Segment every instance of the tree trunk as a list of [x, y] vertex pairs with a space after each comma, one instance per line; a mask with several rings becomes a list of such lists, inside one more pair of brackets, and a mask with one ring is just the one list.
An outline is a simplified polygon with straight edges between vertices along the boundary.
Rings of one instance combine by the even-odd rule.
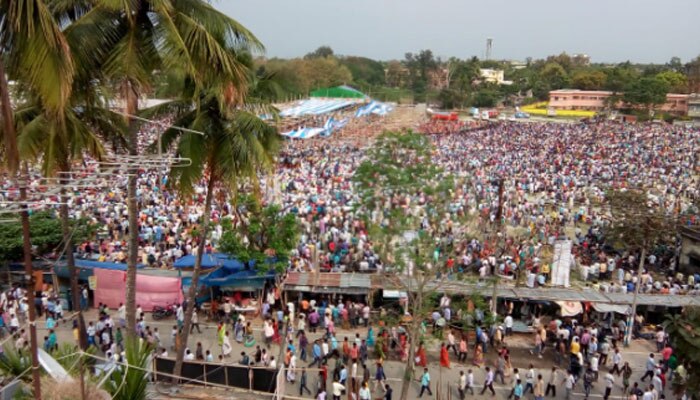
[[410, 343], [408, 357], [402, 380], [401, 394], [400, 394], [399, 399], [407, 399], [414, 373], [415, 363], [415, 350], [419, 344], [421, 321], [419, 314], [422, 310], [422, 293], [419, 291], [416, 296], [415, 304], [413, 306], [412, 319], [409, 334]]
[[187, 297], [187, 307], [185, 313], [183, 327], [177, 339], [176, 346], [176, 360], [173, 375], [180, 376], [182, 368], [185, 350], [187, 347], [189, 332], [191, 327], [192, 317], [195, 305], [199, 278], [201, 271], [201, 267], [209, 225], [215, 178], [213, 171], [210, 171], [207, 187], [207, 192], [205, 200], [205, 207], [201, 225], [200, 240], [193, 273]]
[[[25, 272], [29, 281], [27, 293], [30, 343], [34, 398], [41, 400], [40, 372], [38, 358], [38, 350], [35, 320], [35, 294], [31, 247], [29, 216], [27, 205], [24, 203], [21, 218]], [[0, 56], [0, 105], [5, 133], [3, 138], [5, 163], [9, 172], [13, 175], [19, 170], [19, 155], [17, 145], [17, 136], [14, 124], [14, 117], [9, 92], [3, 57]], [[27, 202], [26, 188], [29, 182], [28, 170], [25, 164], [25, 177], [16, 176], [20, 189], [20, 202]]]
[[[29, 215], [27, 205], [25, 204], [21, 213], [21, 218], [23, 242], [23, 248], [25, 269], [25, 273], [29, 279], [27, 290], [28, 314], [29, 322], [28, 326], [30, 335], [30, 344], [32, 369], [33, 395], [37, 400], [41, 400], [41, 396], [40, 371], [38, 357], [38, 344], [35, 320], [35, 292], [32, 260]], [[25, 163], [25, 178], [19, 180], [20, 186], [20, 200], [25, 203], [27, 199], [26, 187], [29, 180], [28, 169]], [[1, 76], [0, 81], [5, 79], [4, 73], [0, 72]], [[14, 131], [14, 123], [12, 126]]]
[[19, 169], [19, 157], [17, 143], [17, 135], [15, 130], [13, 112], [11, 102], [9, 96], [9, 91], [3, 58], [0, 53], [0, 105], [4, 127], [4, 135], [3, 140], [5, 151], [3, 155], [5, 158], [4, 162], [10, 173], [15, 174]]
[[[81, 298], [81, 292], [78, 285], [78, 272], [75, 264], [72, 241], [73, 234], [70, 230], [70, 223], [68, 206], [66, 205], [68, 199], [64, 189], [61, 190], [61, 204], [59, 208], [59, 213], [61, 221], [62, 233], [64, 244], [64, 250], [67, 266], [69, 271], [70, 279], [71, 300], [73, 305], [73, 309], [77, 311], [77, 316], [79, 332], [79, 347], [84, 350], [88, 347], [87, 343], [85, 323], [80, 300]], [[64, 178], [68, 176], [64, 175], [60, 182], [64, 186], [68, 181]], [[70, 167], [64, 164], [62, 170], [66, 172], [70, 171]]]
[[[136, 338], [136, 323], [137, 319], [136, 312], [136, 285], [138, 254], [138, 237], [139, 233], [138, 218], [138, 207], [136, 199], [136, 195], [138, 174], [138, 166], [129, 168], [129, 174], [127, 186], [128, 200], [127, 199], [128, 219], [128, 227], [129, 231], [128, 240], [128, 251], [126, 285], [126, 331], [128, 337]], [[127, 81], [122, 84], [123, 97], [126, 104], [125, 110], [128, 115], [127, 118], [129, 134], [128, 142], [129, 148], [129, 154], [133, 156], [138, 155], [138, 128], [135, 122], [130, 116], [135, 115], [138, 109], [138, 96], [131, 84]]]
[[623, 342], [625, 346], [629, 346], [631, 342], [632, 335], [634, 324], [634, 320], [636, 315], [637, 301], [637, 297], [641, 283], [641, 275], [643, 271], [645, 262], [646, 252], [646, 244], [644, 244], [642, 248], [637, 275], [638, 279], [637, 284], [635, 285], [633, 297], [633, 302], [631, 310], [631, 314], [628, 319], [627, 324], [627, 329], [625, 333], [624, 342]]

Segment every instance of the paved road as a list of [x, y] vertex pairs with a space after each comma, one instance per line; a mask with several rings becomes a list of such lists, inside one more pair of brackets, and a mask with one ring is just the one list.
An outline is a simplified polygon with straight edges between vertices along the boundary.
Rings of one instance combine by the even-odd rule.
[[[437, 357], [438, 340], [428, 344], [429, 356], [429, 369], [432, 379], [432, 388], [435, 395], [437, 385], [442, 381], [443, 393], [442, 399], [446, 399], [446, 393], [449, 384], [453, 391], [453, 398], [458, 399], [456, 386], [460, 370], [474, 369], [477, 390], [475, 395], [468, 394], [466, 398], [494, 398], [490, 394], [479, 396], [485, 376], [484, 368], [478, 368], [471, 365], [471, 352], [467, 365], [453, 362], [450, 369], [440, 368]], [[553, 363], [551, 349], [547, 349], [543, 358], [539, 359], [529, 354], [528, 344], [531, 340], [530, 335], [516, 336], [507, 343], [511, 349], [513, 367], [526, 370], [531, 362], [546, 381]], [[640, 340], [633, 342], [631, 347], [623, 351], [625, 361], [629, 361], [634, 371], [631, 382], [639, 381], [644, 371], [644, 364], [649, 353], [654, 350], [653, 343]], [[197, 342], [201, 342], [205, 350], [210, 350], [217, 358], [220, 351], [217, 345], [215, 324], [202, 323], [202, 332], [190, 335], [189, 348], [194, 349]], [[385, 364], [386, 374], [395, 394], [394, 399], [398, 399], [405, 365], [399, 361], [389, 360]], [[147, 315], [147, 324], [152, 327], [158, 327], [162, 341], [173, 357], [171, 333], [175, 320], [153, 321]], [[60, 324], [57, 331], [59, 343], [74, 342], [69, 324]], [[600, 380], [594, 387], [590, 399], [603, 398], [604, 387], [603, 377], [608, 368], [602, 367]], [[507, 380], [505, 385], [498, 383], [494, 386], [497, 392], [495, 399], [506, 399], [510, 391], [511, 385]], [[236, 392], [221, 392], [226, 394], [220, 398], [259, 399], [259, 396]], [[241, 351], [251, 352], [255, 350], [233, 342], [233, 363], [239, 359]], [[621, 378], [617, 378], [611, 399], [623, 399]], [[420, 388], [419, 382], [413, 381], [408, 400], [417, 399]], [[298, 381], [295, 385], [287, 384], [285, 393], [290, 396], [299, 396]], [[571, 399], [583, 399], [583, 389], [580, 382], [575, 389]], [[346, 336], [352, 340], [355, 332], [340, 330], [338, 334], [339, 342]], [[308, 386], [313, 390], [317, 383], [317, 374], [310, 372]], [[42, 320], [37, 324], [40, 341], [47, 334]], [[96, 320], [96, 310], [91, 310], [86, 313], [86, 322]], [[486, 354], [487, 365], [493, 365], [495, 358], [494, 350]], [[564, 399], [563, 383], [557, 387], [557, 399]], [[261, 329], [261, 321], [256, 319], [256, 339], [260, 339]], [[270, 353], [277, 358], [279, 352], [279, 346], [273, 345]], [[371, 354], [368, 366], [373, 377], [375, 369]], [[381, 398], [382, 391], [372, 393], [377, 398]], [[362, 329], [358, 331], [363, 338], [366, 334], [366, 330]], [[213, 397], [216, 392], [209, 389], [206, 393]], [[307, 363], [299, 361], [299, 366], [304, 367]], [[311, 334], [309, 340], [320, 336]], [[336, 364], [331, 360], [330, 368]], [[524, 370], [521, 374], [524, 383]], [[201, 391], [194, 389], [193, 394]], [[670, 389], [665, 393], [670, 396]], [[423, 398], [430, 398], [426, 393]], [[564, 375], [563, 370], [561, 374], [563, 380]], [[532, 395], [525, 397], [531, 399]]]

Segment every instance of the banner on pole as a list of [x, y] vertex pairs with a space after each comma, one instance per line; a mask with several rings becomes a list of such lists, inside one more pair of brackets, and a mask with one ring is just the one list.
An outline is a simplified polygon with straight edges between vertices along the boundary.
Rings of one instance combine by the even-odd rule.
[[551, 272], [551, 284], [554, 286], [559, 286], [570, 287], [570, 272], [573, 259], [572, 256], [572, 240], [557, 240], [554, 244], [553, 262]]

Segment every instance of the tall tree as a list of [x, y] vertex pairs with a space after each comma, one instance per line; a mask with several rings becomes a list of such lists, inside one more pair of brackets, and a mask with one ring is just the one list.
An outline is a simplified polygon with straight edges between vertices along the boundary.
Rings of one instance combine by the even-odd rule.
[[540, 76], [542, 80], [546, 82], [550, 89], [560, 89], [566, 87], [569, 81], [569, 77], [566, 69], [556, 62], [548, 62], [540, 72]]
[[[433, 147], [427, 137], [410, 132], [403, 133], [387, 132], [380, 136], [371, 150], [367, 161], [360, 165], [354, 177], [362, 205], [360, 211], [368, 223], [370, 235], [374, 238], [375, 249], [392, 273], [386, 274], [387, 285], [406, 292], [410, 317], [408, 324], [409, 352], [404, 371], [402, 390], [399, 399], [407, 398], [415, 364], [415, 349], [421, 339], [421, 325], [428, 313], [431, 295], [439, 290], [449, 273], [446, 267], [446, 260], [452, 249], [450, 243], [443, 240], [436, 241], [438, 234], [450, 229], [457, 243], [460, 239], [461, 231], [460, 217], [452, 215], [451, 220], [446, 220], [455, 185], [454, 177], [446, 173], [432, 162]], [[412, 205], [424, 202], [425, 210]]]
[[586, 90], [601, 90], [605, 85], [607, 77], [603, 71], [595, 70], [581, 70], [574, 73], [572, 79], [572, 86], [577, 89]]
[[663, 325], [669, 335], [670, 341], [674, 349], [674, 357], [677, 358], [677, 368], [669, 385], [672, 389], [673, 394], [678, 398], [682, 398], [685, 393], [700, 393], [700, 307], [690, 307], [685, 307], [680, 315], [667, 315], [667, 318]]
[[628, 84], [623, 95], [623, 100], [633, 107], [641, 107], [647, 109], [650, 115], [656, 106], [666, 103], [666, 96], [668, 92], [668, 87], [665, 81], [652, 77], [643, 77]]
[[[17, 145], [17, 136], [8, 82], [8, 75], [40, 98], [45, 109], [55, 116], [57, 122], [61, 122], [60, 112], [66, 104], [70, 93], [73, 76], [73, 64], [66, 41], [45, 3], [40, 0], [1, 0], [0, 5], [0, 114], [3, 120], [3, 135], [0, 150], [6, 169], [14, 176], [19, 171], [20, 165], [19, 151]], [[38, 365], [36, 327], [34, 323], [29, 325], [34, 395], [37, 399], [41, 399], [40, 372]], [[25, 271], [28, 276], [33, 276], [29, 218], [26, 205], [21, 215]], [[20, 183], [20, 201], [27, 201], [26, 184]], [[28, 303], [34, 304], [34, 291], [31, 286], [28, 291]], [[29, 306], [29, 320], [34, 321], [34, 308]]]
[[[89, 59], [91, 55], [104, 57], [103, 71], [106, 77], [116, 83], [127, 116], [129, 153], [133, 156], [138, 154], [139, 123], [132, 117], [138, 113], [138, 99], [151, 88], [154, 70], [182, 69], [192, 80], [199, 87], [212, 76], [227, 76], [231, 85], [229, 94], [240, 99], [245, 94], [246, 69], [236, 58], [236, 54], [229, 50], [235, 47], [261, 51], [262, 46], [255, 36], [236, 21], [217, 10], [208, 2], [201, 0], [138, 0], [118, 2], [107, 0], [100, 0], [95, 2], [93, 7], [73, 15], [81, 16], [68, 28], [81, 34], [83, 41], [80, 48], [81, 58]], [[138, 170], [134, 165], [130, 170], [128, 182], [128, 224], [129, 228], [126, 302], [127, 308], [127, 334], [135, 336], [136, 310], [135, 299], [139, 225], [136, 189]]]
[[305, 59], [324, 58], [334, 57], [334, 53], [331, 47], [329, 46], [320, 46], [320, 47], [315, 50], [315, 51], [308, 53], [304, 56]]
[[655, 76], [655, 79], [663, 82], [666, 86], [668, 91], [672, 93], [687, 93], [688, 89], [688, 81], [687, 77], [683, 73], [670, 70], [661, 72]]
[[[276, 127], [258, 117], [259, 113], [277, 115], [274, 108], [254, 97], [233, 98], [229, 96], [234, 84], [225, 87], [226, 75], [207, 81], [206, 88], [191, 88], [197, 92], [194, 103], [188, 100], [188, 96], [182, 101], [158, 107], [155, 111], [170, 110], [173, 106], [179, 112], [173, 126], [187, 128], [193, 131], [185, 131], [175, 128], [167, 129], [162, 138], [162, 150], [167, 151], [171, 146], [175, 146], [177, 155], [192, 160], [190, 166], [173, 168], [171, 172], [171, 181], [183, 195], [192, 194], [196, 185], [203, 179], [206, 183], [206, 194], [202, 218], [198, 231], [199, 235], [194, 269], [186, 300], [187, 304], [183, 328], [177, 338], [176, 361], [174, 375], [180, 375], [196, 300], [202, 261], [205, 250], [215, 190], [229, 191], [245, 181], [257, 186], [259, 172], [270, 171], [273, 165], [273, 156], [281, 143]], [[249, 72], [249, 83], [253, 73]]]
[[685, 72], [687, 76], [689, 87], [689, 92], [694, 93], [700, 92], [700, 55], [685, 65]]
[[[651, 205], [646, 191], [638, 188], [633, 188], [625, 190], [611, 191], [605, 194], [610, 217], [610, 223], [605, 233], [605, 238], [607, 243], [630, 252], [639, 253], [638, 275], [641, 276], [648, 251], [657, 245], [666, 242], [670, 243], [674, 242], [675, 222], [667, 216], [666, 210], [662, 210]], [[634, 318], [636, 312], [637, 298], [639, 283], [635, 286], [633, 299], [632, 310], [628, 318], [627, 330], [625, 334], [625, 345], [629, 344], [631, 337]]]

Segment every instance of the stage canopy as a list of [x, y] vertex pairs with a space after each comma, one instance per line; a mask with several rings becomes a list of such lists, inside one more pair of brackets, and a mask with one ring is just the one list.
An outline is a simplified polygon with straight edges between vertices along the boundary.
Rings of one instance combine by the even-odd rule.
[[364, 100], [358, 99], [341, 99], [312, 98], [297, 102], [287, 108], [281, 110], [279, 114], [283, 118], [307, 116], [321, 115], [340, 110], [360, 103]]

